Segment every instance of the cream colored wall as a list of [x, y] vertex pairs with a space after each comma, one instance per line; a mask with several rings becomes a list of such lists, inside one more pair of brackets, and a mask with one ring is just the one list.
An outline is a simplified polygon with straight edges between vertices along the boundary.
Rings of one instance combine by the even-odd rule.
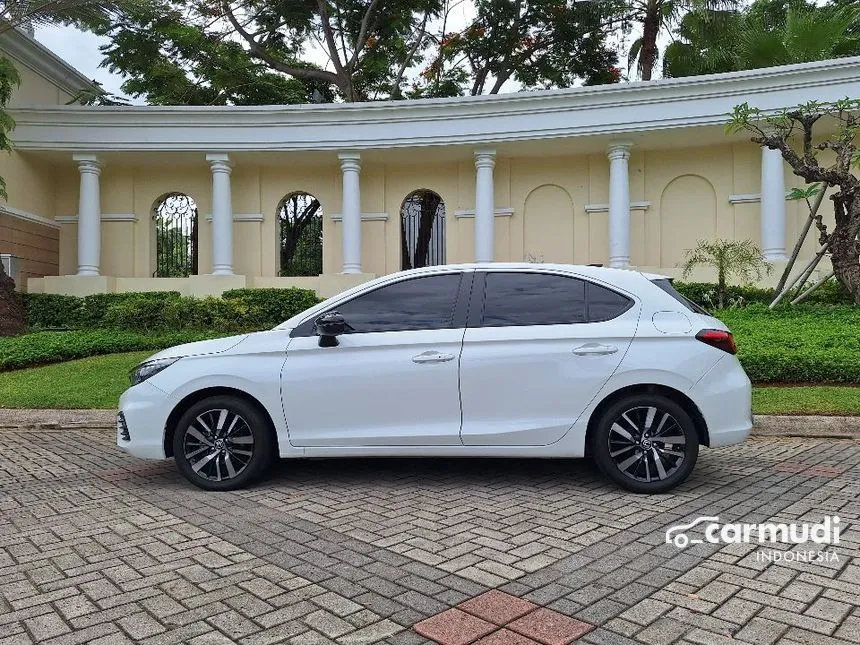
[[60, 105], [68, 103], [73, 98], [71, 94], [55, 86], [52, 82], [19, 61], [12, 59], [20, 77], [21, 82], [19, 87], [14, 91], [9, 103], [10, 108], [27, 105]]
[[[759, 241], [759, 202], [730, 204], [729, 196], [759, 194], [760, 150], [754, 145], [741, 143], [707, 147], [663, 150], [632, 149], [629, 164], [631, 201], [647, 203], [647, 208], [631, 210], [631, 263], [635, 266], [675, 270], [698, 239], [721, 237]], [[575, 155], [575, 140], [568, 156], [498, 157], [495, 172], [495, 208], [513, 212], [495, 217], [496, 259], [503, 261], [535, 260], [549, 262], [600, 263], [608, 262], [608, 213], [597, 206], [609, 202], [609, 164], [604, 154]], [[361, 173], [362, 213], [371, 217], [362, 222], [363, 272], [380, 275], [400, 270], [400, 209], [405, 196], [419, 188], [434, 190], [443, 198], [446, 210], [446, 260], [451, 263], [474, 260], [474, 218], [457, 211], [474, 211], [475, 171], [471, 159], [432, 164], [364, 163]], [[262, 283], [278, 274], [276, 207], [284, 196], [299, 190], [318, 197], [323, 208], [324, 274], [337, 274], [341, 267], [342, 225], [331, 217], [341, 211], [341, 173], [335, 157], [330, 165], [316, 166], [235, 163], [232, 176], [233, 208], [235, 215], [262, 215], [262, 221], [234, 221], [234, 257], [236, 272]], [[152, 164], [138, 167], [105, 167], [102, 176], [102, 212], [136, 215], [137, 222], [105, 222], [102, 228], [102, 270], [105, 275], [145, 278], [151, 276], [154, 266], [152, 207], [158, 198], [171, 191], [185, 192], [196, 200], [200, 211], [200, 273], [211, 273], [211, 176], [204, 159], [197, 165]], [[78, 175], [72, 164], [55, 173], [56, 214], [75, 215], [77, 208]], [[60, 272], [72, 273], [75, 266], [75, 224], [65, 224], [60, 235]], [[786, 247], [789, 252], [806, 215], [803, 203], [787, 202]], [[799, 184], [786, 169], [786, 186]], [[811, 240], [804, 248], [805, 257], [814, 251]], [[822, 209], [832, 220], [828, 201]]]

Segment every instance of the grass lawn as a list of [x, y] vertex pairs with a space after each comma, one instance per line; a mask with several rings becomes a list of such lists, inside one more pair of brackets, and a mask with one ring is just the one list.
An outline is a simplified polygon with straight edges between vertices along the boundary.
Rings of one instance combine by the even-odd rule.
[[128, 373], [134, 366], [154, 352], [147, 351], [102, 355], [66, 362], [0, 373], [0, 408], [46, 408], [67, 409], [94, 408], [111, 409], [116, 407], [121, 393], [129, 386]]
[[[150, 355], [150, 351], [95, 356], [67, 362], [0, 373], [0, 408], [56, 408], [61, 409], [94, 408], [112, 409], [116, 407], [120, 395], [128, 386], [128, 373], [138, 363]], [[860, 387], [836, 386], [812, 386], [780, 387], [756, 386], [753, 392], [753, 411], [758, 414], [807, 414], [860, 415]]]
[[853, 416], [860, 415], [860, 387], [840, 386], [790, 386], [786, 387], [753, 387], [753, 411], [758, 414], [812, 414]]

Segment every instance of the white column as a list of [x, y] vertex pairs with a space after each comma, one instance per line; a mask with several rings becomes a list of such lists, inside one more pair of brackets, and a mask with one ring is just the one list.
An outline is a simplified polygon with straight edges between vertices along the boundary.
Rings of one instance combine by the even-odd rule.
[[476, 150], [474, 154], [476, 173], [475, 222], [475, 262], [490, 262], [494, 260], [494, 171], [496, 151], [492, 149]]
[[630, 263], [630, 208], [628, 162], [630, 155], [631, 142], [623, 141], [611, 142], [608, 148], [608, 157], [610, 162], [609, 195], [609, 266], [616, 268], [627, 268]]
[[786, 259], [785, 246], [785, 187], [783, 159], [780, 151], [762, 147], [761, 179], [761, 243], [763, 258], [768, 261], [781, 261]]
[[338, 155], [342, 172], [342, 214], [343, 274], [357, 274], [362, 272], [361, 257], [361, 211], [360, 178], [361, 161], [359, 152], [345, 152]]
[[206, 155], [206, 159], [209, 163], [212, 175], [212, 222], [213, 258], [213, 275], [234, 275], [233, 268], [233, 221], [231, 187], [231, 166], [229, 162], [229, 156], [225, 153], [211, 153]]
[[96, 155], [90, 154], [75, 154], [72, 159], [77, 162], [80, 175], [80, 183], [78, 217], [78, 265], [77, 276], [100, 276], [100, 246], [101, 238], [100, 225], [101, 221], [100, 200], [100, 179], [101, 166]]

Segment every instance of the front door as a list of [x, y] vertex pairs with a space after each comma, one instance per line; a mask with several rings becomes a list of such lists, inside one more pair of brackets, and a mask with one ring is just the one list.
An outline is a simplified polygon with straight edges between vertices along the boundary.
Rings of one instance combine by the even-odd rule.
[[299, 446], [381, 446], [460, 445], [460, 408], [458, 370], [465, 324], [465, 313], [472, 273], [457, 272], [423, 276], [399, 281], [361, 294], [332, 308], [342, 314], [351, 331], [338, 337], [338, 346], [321, 348], [311, 322], [296, 327], [289, 345], [282, 375], [282, 397], [291, 445]]
[[633, 299], [601, 286], [570, 276], [532, 271], [486, 272], [475, 280], [475, 293], [485, 275], [483, 309], [477, 310], [464, 337], [460, 379], [463, 414], [461, 437], [464, 445], [549, 445], [563, 436], [617, 368], [633, 337], [638, 320], [638, 307]]

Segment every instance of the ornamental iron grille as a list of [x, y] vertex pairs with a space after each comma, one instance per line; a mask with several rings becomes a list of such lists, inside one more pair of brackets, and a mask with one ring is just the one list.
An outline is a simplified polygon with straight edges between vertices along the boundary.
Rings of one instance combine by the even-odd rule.
[[401, 206], [401, 269], [407, 269], [445, 264], [445, 205], [441, 197], [432, 190], [421, 189], [413, 192], [406, 197]]
[[323, 210], [318, 199], [309, 193], [297, 192], [286, 196], [280, 203], [278, 209], [279, 233], [278, 241], [279, 247], [279, 276], [319, 276], [322, 272], [322, 244]]
[[180, 193], [170, 193], [160, 199], [155, 207], [153, 216], [156, 230], [156, 269], [153, 275], [157, 277], [187, 277], [198, 274], [198, 222], [199, 218], [197, 204], [190, 196]]

